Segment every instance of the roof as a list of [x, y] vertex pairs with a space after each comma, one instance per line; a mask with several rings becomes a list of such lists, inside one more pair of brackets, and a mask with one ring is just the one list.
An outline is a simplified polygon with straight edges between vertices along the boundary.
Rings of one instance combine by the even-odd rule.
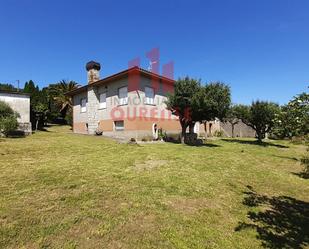
[[17, 91], [4, 90], [0, 90], [0, 95], [2, 93], [9, 94], [22, 95], [26, 96], [24, 95], [29, 96], [31, 95], [28, 93], [27, 93], [20, 91], [21, 92]]
[[71, 91], [66, 93], [66, 95], [71, 96], [73, 96], [79, 93], [83, 92], [87, 90], [89, 86], [99, 86], [104, 85], [116, 80], [126, 77], [130, 73], [139, 73], [144, 76], [152, 79], [159, 80], [164, 83], [174, 85], [175, 81], [169, 78], [159, 75], [136, 66], [134, 67], [133, 67], [102, 79], [87, 85], [83, 86]]

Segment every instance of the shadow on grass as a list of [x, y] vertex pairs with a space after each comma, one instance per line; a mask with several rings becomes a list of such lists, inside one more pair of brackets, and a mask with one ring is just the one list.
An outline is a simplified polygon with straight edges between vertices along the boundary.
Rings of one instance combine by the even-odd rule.
[[273, 155], [273, 156], [278, 158], [287, 159], [295, 161], [299, 161], [301, 160], [295, 157], [283, 156]]
[[309, 203], [286, 196], [271, 197], [264, 195], [260, 195], [253, 190], [251, 186], [247, 186], [249, 191], [244, 192], [246, 196], [244, 199], [243, 204], [249, 207], [259, 208], [263, 211], [249, 211], [247, 215], [251, 221], [250, 223], [240, 222], [234, 231], [240, 231], [246, 229], [255, 229], [258, 233], [257, 238], [262, 241], [262, 246], [265, 248], [294, 248], [296, 249], [301, 248], [309, 244]]
[[252, 140], [248, 140], [232, 139], [222, 139], [222, 141], [233, 143], [245, 144], [252, 145], [257, 145], [265, 147], [271, 146], [281, 148], [289, 148], [288, 146], [277, 144], [272, 143], [268, 142], [260, 142], [256, 140], [257, 141]]
[[222, 147], [220, 145], [209, 143], [205, 143], [201, 144], [193, 145], [188, 144], [188, 146], [199, 147], [211, 147], [209, 148]]
[[301, 172], [297, 173], [293, 172], [291, 173], [293, 174], [304, 179], [309, 179], [309, 173], [307, 172]]
[[24, 138], [26, 135], [24, 131], [16, 130], [17, 131], [13, 131], [9, 132], [9, 135], [8, 133], [7, 138]]
[[[202, 142], [194, 144], [185, 143], [184, 145], [192, 147], [208, 147], [210, 148], [221, 147], [221, 145], [219, 145], [211, 143], [205, 143]], [[182, 142], [178, 141], [173, 140], [175, 141], [169, 140], [171, 141], [164, 141], [167, 143], [178, 144], [182, 144], [180, 143]]]
[[[37, 130], [39, 131], [48, 132], [52, 132], [44, 127], [39, 129]], [[48, 127], [50, 127], [49, 125]]]

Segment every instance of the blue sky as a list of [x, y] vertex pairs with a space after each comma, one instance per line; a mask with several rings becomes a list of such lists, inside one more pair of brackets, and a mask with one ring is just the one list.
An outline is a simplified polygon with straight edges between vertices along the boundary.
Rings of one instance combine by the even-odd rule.
[[175, 78], [188, 75], [206, 82], [219, 80], [231, 85], [233, 103], [249, 103], [254, 99], [271, 100], [281, 104], [285, 103], [294, 95], [303, 91], [308, 91], [309, 77], [309, 0], [260, 0], [166, 1], [76, 1], [54, 1], [11, 0], [0, 2], [0, 82], [15, 83], [18, 78], [22, 84], [31, 78], [42, 87], [63, 79], [74, 80], [82, 84], [86, 83], [85, 63], [90, 60], [97, 60], [102, 64], [101, 75], [103, 77], [116, 73], [127, 68], [128, 61], [139, 56], [142, 60], [142, 67], [147, 68], [148, 62], [145, 54], [154, 47], [160, 47], [161, 65], [172, 60], [175, 64]]

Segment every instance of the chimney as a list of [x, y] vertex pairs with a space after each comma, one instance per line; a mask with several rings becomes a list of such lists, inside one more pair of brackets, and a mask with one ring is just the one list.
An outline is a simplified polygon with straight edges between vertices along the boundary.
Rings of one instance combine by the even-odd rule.
[[100, 75], [99, 72], [101, 68], [100, 63], [93, 61], [91, 61], [86, 64], [87, 75], [88, 77], [88, 84], [90, 84], [99, 80], [100, 79]]

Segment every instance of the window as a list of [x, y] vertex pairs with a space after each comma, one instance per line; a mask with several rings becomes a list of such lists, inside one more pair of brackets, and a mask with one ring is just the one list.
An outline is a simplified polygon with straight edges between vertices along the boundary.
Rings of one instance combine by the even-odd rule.
[[145, 87], [145, 102], [146, 104], [150, 104], [153, 105], [154, 103], [154, 89], [150, 87]]
[[119, 88], [118, 99], [119, 97], [119, 105], [126, 105], [128, 102], [128, 92], [127, 87], [121, 87], [123, 88]]
[[118, 131], [123, 131], [124, 129], [124, 121], [114, 121], [115, 130]]
[[86, 112], [87, 108], [86, 110], [86, 98], [82, 98], [81, 101], [81, 112]]
[[101, 93], [100, 96], [99, 109], [105, 109], [106, 107], [106, 93]]

